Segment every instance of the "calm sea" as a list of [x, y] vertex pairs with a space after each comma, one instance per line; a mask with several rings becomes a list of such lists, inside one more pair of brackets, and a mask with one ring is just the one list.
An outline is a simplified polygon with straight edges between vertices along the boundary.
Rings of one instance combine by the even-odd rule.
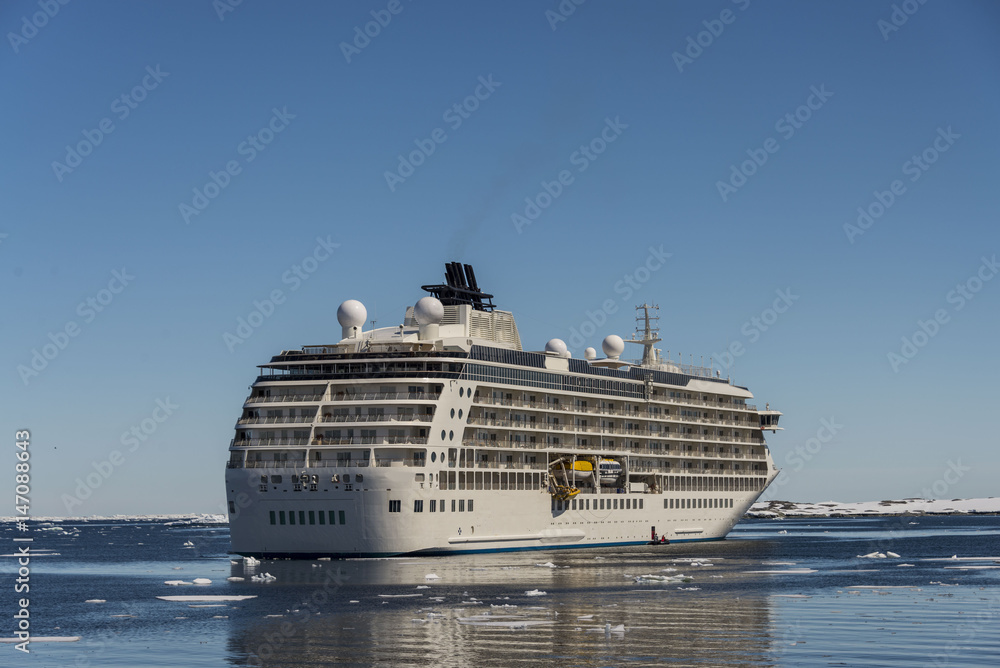
[[[1000, 666], [1000, 522], [997, 517], [919, 517], [742, 521], [726, 541], [653, 547], [544, 551], [440, 558], [332, 561], [263, 561], [255, 572], [274, 575], [272, 582], [253, 582], [242, 564], [231, 565], [226, 527], [169, 526], [161, 522], [70, 522], [32, 529], [33, 549], [52, 551], [31, 559], [30, 596], [31, 631], [38, 636], [81, 636], [78, 642], [32, 643], [30, 655], [0, 644], [2, 666], [471, 666]], [[14, 635], [16, 558], [2, 557], [2, 637]], [[172, 595], [246, 595], [256, 597], [236, 602], [173, 602], [155, 598]], [[14, 552], [15, 528], [4, 524], [4, 554]], [[210, 578], [206, 586], [167, 586], [164, 581]], [[875, 551], [899, 553], [899, 558], [858, 558]]]

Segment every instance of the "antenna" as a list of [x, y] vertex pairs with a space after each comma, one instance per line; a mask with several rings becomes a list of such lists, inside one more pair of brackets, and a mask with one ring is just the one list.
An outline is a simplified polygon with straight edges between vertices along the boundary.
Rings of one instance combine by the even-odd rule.
[[[635, 307], [637, 312], [641, 310], [642, 314], [636, 317], [636, 330], [631, 339], [625, 340], [626, 343], [640, 344], [644, 346], [641, 366], [652, 366], [656, 361], [656, 356], [653, 344], [660, 342], [658, 323], [659, 315], [652, 315], [648, 312], [652, 309], [658, 314], [659, 306], [645, 303]], [[638, 338], [641, 324], [642, 338]]]

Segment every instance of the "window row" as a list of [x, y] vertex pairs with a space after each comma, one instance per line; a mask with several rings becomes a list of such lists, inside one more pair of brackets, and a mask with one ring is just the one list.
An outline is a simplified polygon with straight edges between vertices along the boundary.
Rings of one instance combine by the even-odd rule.
[[689, 498], [685, 499], [664, 499], [664, 509], [686, 509], [719, 508], [734, 508], [734, 500], [730, 498], [712, 498], [706, 499], [698, 498], [696, 499]]
[[270, 525], [307, 525], [328, 525], [346, 524], [346, 515], [344, 510], [332, 510], [322, 511], [310, 510], [286, 511], [282, 510], [278, 511], [270, 510], [269, 515]]
[[[474, 512], [474, 499], [452, 499], [450, 502], [451, 512]], [[445, 500], [430, 499], [429, 502], [429, 512], [448, 512]], [[389, 500], [389, 513], [396, 513], [401, 512], [401, 500]], [[424, 499], [416, 499], [414, 503], [413, 511], [419, 513], [424, 511]]]

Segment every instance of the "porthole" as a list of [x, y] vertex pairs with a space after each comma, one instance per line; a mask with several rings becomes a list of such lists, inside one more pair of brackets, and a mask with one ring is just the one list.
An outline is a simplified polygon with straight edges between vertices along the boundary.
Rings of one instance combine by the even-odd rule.
[[432, 452], [431, 455], [431, 461], [435, 463], [436, 459], [437, 456], [435, 452]]
[[450, 412], [450, 415], [453, 419], [455, 416], [455, 410], [453, 407]]
[[441, 434], [441, 438], [443, 441], [446, 437], [446, 431], [444, 430], [442, 430]]
[[458, 418], [461, 419], [462, 419], [463, 415], [463, 413], [462, 409], [459, 409], [458, 414]]
[[459, 394], [460, 392], [460, 397], [463, 397], [464, 395], [464, 388], [460, 388]]
[[451, 431], [449, 433], [449, 440], [453, 440], [454, 438], [454, 433], [455, 432]]

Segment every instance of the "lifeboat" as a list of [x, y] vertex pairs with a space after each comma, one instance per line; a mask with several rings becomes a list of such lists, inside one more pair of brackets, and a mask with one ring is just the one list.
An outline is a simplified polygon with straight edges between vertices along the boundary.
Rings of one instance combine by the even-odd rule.
[[578, 460], [573, 463], [573, 467], [568, 472], [571, 478], [576, 481], [581, 481], [590, 480], [593, 475], [593, 466], [592, 462], [584, 460]]
[[613, 484], [620, 478], [622, 471], [622, 467], [620, 461], [609, 459], [601, 459], [599, 466], [599, 473], [601, 484]]

